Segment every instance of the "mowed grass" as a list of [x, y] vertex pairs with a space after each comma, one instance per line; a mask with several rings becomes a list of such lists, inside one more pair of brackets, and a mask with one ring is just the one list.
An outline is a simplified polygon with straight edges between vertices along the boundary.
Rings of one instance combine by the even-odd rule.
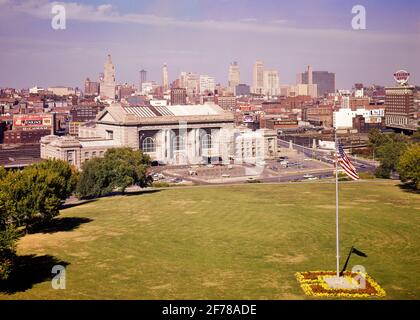
[[[18, 289], [0, 292], [0, 299], [306, 299], [295, 278], [295, 271], [335, 270], [335, 185], [331, 183], [304, 183], [298, 184], [244, 185], [171, 189], [132, 195], [105, 198], [61, 211], [60, 217], [86, 220], [70, 230], [26, 235], [18, 244], [18, 255], [35, 255], [34, 260], [38, 257], [51, 257], [66, 264], [66, 290], [54, 290], [51, 286], [51, 261], [32, 268], [26, 266], [26, 282]], [[420, 195], [401, 190], [395, 182], [374, 182], [344, 183], [340, 185], [341, 260], [342, 265], [351, 245], [367, 254], [368, 258], [352, 256], [349, 267], [359, 264], [388, 292], [386, 298], [399, 299], [420, 299]], [[37, 277], [37, 272], [43, 272], [44, 278]]]

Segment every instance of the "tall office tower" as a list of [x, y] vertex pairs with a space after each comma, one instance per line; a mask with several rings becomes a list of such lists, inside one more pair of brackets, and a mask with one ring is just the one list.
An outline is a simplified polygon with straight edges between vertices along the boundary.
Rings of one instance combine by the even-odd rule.
[[235, 60], [235, 62], [231, 63], [229, 67], [228, 83], [228, 87], [229, 91], [235, 94], [236, 94], [235, 90], [237, 85], [241, 84], [240, 83], [240, 69], [238, 64]]
[[163, 90], [165, 91], [169, 89], [169, 83], [168, 72], [167, 65], [165, 64], [163, 65], [162, 74], [162, 80]]
[[408, 127], [415, 127], [417, 122], [414, 117], [415, 113], [414, 95], [415, 87], [408, 84], [409, 73], [401, 69], [394, 74], [394, 78], [397, 82], [397, 86], [385, 88], [385, 122], [387, 126]]
[[183, 74], [181, 72], [181, 84], [185, 87], [187, 91], [187, 95], [189, 96], [198, 94], [200, 91], [200, 76], [196, 74], [191, 73]]
[[207, 75], [200, 75], [200, 94], [207, 93], [214, 93], [215, 87], [215, 78]]
[[182, 88], [186, 88], [187, 86], [187, 72], [181, 72], [179, 80], [180, 82], [180, 87]]
[[267, 95], [272, 96], [279, 95], [280, 88], [278, 71], [274, 70], [264, 70], [263, 75], [264, 75], [263, 80], [263, 86], [264, 90], [263, 93]]
[[[311, 68], [312, 80], [312, 84], [316, 84], [317, 86], [317, 96], [323, 96], [326, 94], [335, 92], [335, 73], [331, 73], [327, 71], [312, 71], [312, 66]], [[302, 84], [309, 84], [309, 75], [308, 77], [309, 66], [307, 71], [301, 74], [302, 76]]]
[[264, 65], [262, 61], [256, 61], [253, 71], [253, 93], [260, 94], [264, 93], [263, 92], [264, 86]]
[[311, 85], [313, 84], [313, 70], [311, 65], [309, 65], [307, 69], [308, 77], [308, 84]]
[[143, 69], [140, 72], [140, 76], [139, 91], [142, 91], [142, 84], [146, 82], [147, 82], [147, 71]]
[[102, 98], [115, 99], [115, 88], [116, 84], [115, 77], [115, 68], [112, 62], [111, 55], [108, 54], [106, 61], [104, 65], [104, 71], [102, 80], [100, 84], [100, 97]]
[[184, 88], [172, 88], [171, 91], [171, 105], [185, 105], [186, 103], [186, 96], [187, 98], [186, 89]]

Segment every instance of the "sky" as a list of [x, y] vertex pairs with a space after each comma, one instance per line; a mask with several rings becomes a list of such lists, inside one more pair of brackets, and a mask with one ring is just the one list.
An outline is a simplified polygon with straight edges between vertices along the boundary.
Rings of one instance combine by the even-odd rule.
[[[242, 83], [252, 84], [252, 69], [256, 60], [262, 60], [266, 68], [278, 70], [281, 84], [295, 84], [296, 73], [304, 71], [308, 65], [312, 65], [314, 70], [324, 70], [336, 73], [337, 88], [351, 88], [354, 83], [393, 85], [393, 73], [401, 68], [411, 72], [410, 83], [420, 84], [420, 1], [416, 0], [295, 0], [291, 1], [269, 0], [78, 0], [55, 2], [48, 0], [0, 0], [0, 87], [28, 88], [36, 85], [44, 87], [62, 85], [82, 88], [86, 77], [96, 81], [103, 67], [107, 54], [111, 54], [116, 70], [117, 83], [139, 83], [139, 70], [144, 69], [148, 71], [148, 79], [161, 83], [162, 64], [167, 63], [171, 82], [178, 77], [181, 71], [207, 74], [216, 78], [216, 82], [227, 84], [229, 63], [236, 60], [240, 66]], [[66, 11], [66, 29], [54, 30], [51, 25], [52, 16], [51, 9], [54, 4], [62, 4]], [[366, 30], [356, 30], [352, 29], [352, 8], [356, 5], [363, 5], [366, 10]]]

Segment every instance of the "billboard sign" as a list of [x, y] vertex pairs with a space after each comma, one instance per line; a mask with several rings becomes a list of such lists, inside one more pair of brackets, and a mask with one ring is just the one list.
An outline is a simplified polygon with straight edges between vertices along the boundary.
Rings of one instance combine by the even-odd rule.
[[410, 73], [404, 70], [400, 70], [394, 73], [394, 78], [397, 83], [401, 85], [407, 84], [410, 74]]
[[53, 120], [53, 116], [50, 114], [25, 114], [21, 115], [13, 115], [13, 128], [22, 130], [43, 129], [50, 129], [54, 126]]
[[372, 116], [376, 116], [383, 117], [384, 115], [384, 109], [373, 109], [375, 110], [370, 110], [370, 115]]

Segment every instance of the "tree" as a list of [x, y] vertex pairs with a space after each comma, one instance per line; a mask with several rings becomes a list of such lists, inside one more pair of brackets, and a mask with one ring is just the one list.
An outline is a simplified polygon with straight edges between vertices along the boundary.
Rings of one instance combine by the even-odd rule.
[[95, 158], [85, 162], [82, 166], [82, 171], [77, 189], [79, 196], [83, 198], [95, 197], [105, 195], [118, 188], [123, 193], [128, 186], [135, 185], [142, 187], [148, 186], [151, 182], [147, 175], [147, 169], [150, 165], [150, 157], [139, 150], [135, 151], [130, 148], [114, 148], [107, 150], [103, 158]]
[[420, 144], [412, 144], [404, 151], [400, 157], [398, 162], [397, 169], [400, 175], [401, 181], [406, 182], [411, 182], [415, 187], [418, 191], [420, 188]]
[[20, 171], [12, 172], [8, 172], [1, 181], [0, 188], [0, 208], [2, 205], [7, 214], [7, 219], [13, 224], [17, 226], [23, 226], [29, 229], [36, 224], [50, 221], [54, 217], [58, 215], [60, 206], [65, 199], [74, 191], [76, 183], [74, 169], [67, 163], [60, 160], [49, 160], [27, 167]]
[[406, 143], [397, 139], [392, 139], [386, 142], [377, 148], [376, 152], [377, 156], [380, 160], [380, 165], [375, 173], [377, 177], [386, 178], [390, 178], [391, 175], [396, 169], [400, 155], [402, 154], [406, 147]]
[[28, 167], [20, 171], [13, 171], [7, 172], [2, 168], [0, 168], [0, 279], [6, 279], [11, 272], [13, 265], [13, 261], [15, 254], [15, 246], [17, 239], [23, 234], [18, 229], [32, 229], [38, 224], [48, 222], [59, 213], [60, 204], [74, 191], [77, 176], [74, 169], [67, 163], [60, 160], [48, 160]]
[[375, 149], [379, 147], [387, 142], [391, 141], [390, 140], [389, 136], [382, 133], [381, 132], [379, 129], [373, 128], [375, 129], [370, 130], [368, 135], [371, 146]]

